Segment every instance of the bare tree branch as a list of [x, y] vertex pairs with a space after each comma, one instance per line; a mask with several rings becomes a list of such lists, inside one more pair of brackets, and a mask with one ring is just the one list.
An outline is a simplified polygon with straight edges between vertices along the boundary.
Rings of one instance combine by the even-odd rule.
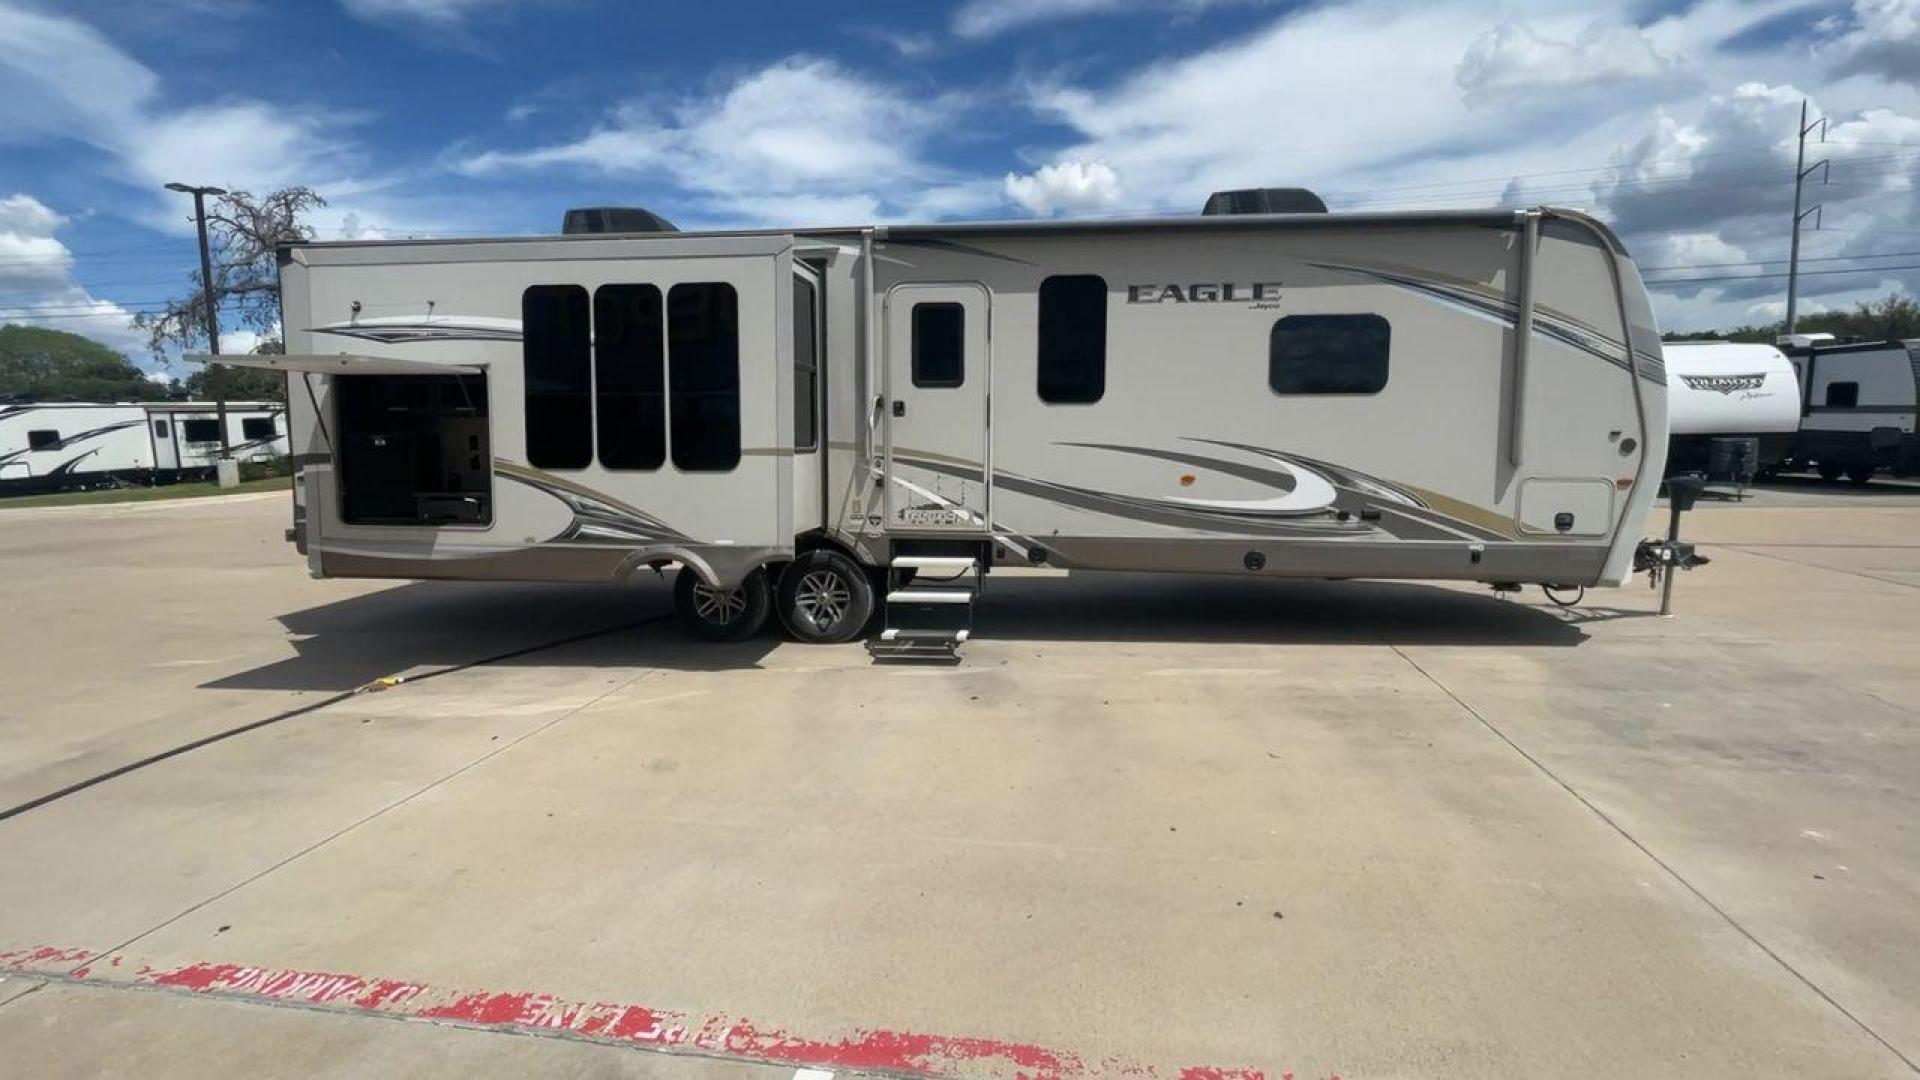
[[[304, 220], [309, 211], [326, 205], [325, 199], [307, 187], [301, 186], [278, 190], [257, 198], [247, 191], [232, 191], [215, 199], [208, 212], [209, 243], [213, 253], [213, 287], [223, 327], [244, 326], [265, 337], [260, 350], [277, 344], [280, 305], [276, 249], [283, 243], [313, 238], [313, 230]], [[204, 300], [200, 274], [190, 273], [191, 292], [159, 312], [139, 315], [134, 324], [147, 332], [151, 353], [164, 361], [170, 349], [186, 350], [206, 345]]]

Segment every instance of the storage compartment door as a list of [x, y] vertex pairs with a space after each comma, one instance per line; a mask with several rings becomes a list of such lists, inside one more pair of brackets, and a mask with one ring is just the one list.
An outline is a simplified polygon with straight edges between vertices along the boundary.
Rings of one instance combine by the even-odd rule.
[[1525, 479], [1521, 484], [1518, 508], [1518, 524], [1522, 533], [1588, 538], [1607, 535], [1613, 526], [1615, 485], [1607, 480], [1578, 478], [1562, 479], [1533, 477]]

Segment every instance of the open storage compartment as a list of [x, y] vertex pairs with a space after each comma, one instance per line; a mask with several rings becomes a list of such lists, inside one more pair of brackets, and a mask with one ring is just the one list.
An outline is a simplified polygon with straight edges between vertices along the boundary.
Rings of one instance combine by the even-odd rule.
[[352, 524], [438, 526], [491, 524], [493, 514], [487, 383], [484, 374], [351, 374], [334, 376], [342, 520]]

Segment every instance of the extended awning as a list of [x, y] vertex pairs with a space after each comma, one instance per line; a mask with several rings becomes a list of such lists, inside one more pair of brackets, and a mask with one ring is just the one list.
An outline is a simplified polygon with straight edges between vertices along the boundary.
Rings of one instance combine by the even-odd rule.
[[485, 364], [471, 362], [455, 364], [391, 357], [344, 354], [253, 354], [227, 355], [193, 354], [185, 357], [186, 361], [203, 364], [212, 363], [287, 373], [293, 372], [338, 375], [478, 375], [484, 373]]

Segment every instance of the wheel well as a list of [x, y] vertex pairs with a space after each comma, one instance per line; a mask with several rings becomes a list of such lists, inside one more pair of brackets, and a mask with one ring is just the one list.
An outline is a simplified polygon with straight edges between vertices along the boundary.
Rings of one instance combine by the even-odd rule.
[[822, 530], [815, 530], [796, 538], [795, 552], [796, 556], [817, 550], [832, 550], [844, 555], [859, 565], [870, 569], [879, 565], [876, 561], [863, 555], [856, 545], [851, 545], [837, 537], [831, 535]]

